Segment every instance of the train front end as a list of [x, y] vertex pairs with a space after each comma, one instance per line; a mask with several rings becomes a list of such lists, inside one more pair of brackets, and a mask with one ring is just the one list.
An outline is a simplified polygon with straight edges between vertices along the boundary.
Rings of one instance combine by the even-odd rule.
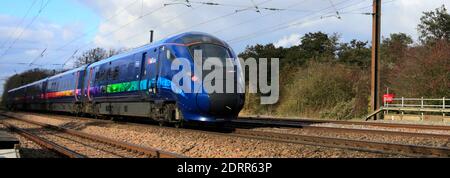
[[[238, 58], [228, 44], [217, 38], [207, 34], [201, 33], [185, 33], [177, 36], [173, 38], [173, 43], [170, 47], [177, 57], [187, 59], [189, 63], [191, 70], [183, 73], [190, 77], [190, 92], [183, 91], [179, 93], [177, 97], [178, 103], [178, 107], [182, 114], [184, 121], [209, 123], [226, 122], [237, 118], [244, 105], [245, 97], [245, 85], [241, 65]], [[184, 84], [182, 88], [186, 88]]]

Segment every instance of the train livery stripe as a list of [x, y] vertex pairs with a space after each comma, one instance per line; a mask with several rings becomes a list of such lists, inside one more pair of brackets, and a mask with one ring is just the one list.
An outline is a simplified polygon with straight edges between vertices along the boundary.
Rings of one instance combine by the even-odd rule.
[[50, 99], [55, 98], [65, 97], [74, 96], [75, 94], [74, 90], [66, 90], [66, 91], [50, 92], [46, 94], [46, 97]]
[[138, 91], [139, 89], [139, 81], [132, 81], [130, 82], [126, 82], [113, 84], [107, 85], [106, 89], [106, 93], [116, 93], [129, 92]]

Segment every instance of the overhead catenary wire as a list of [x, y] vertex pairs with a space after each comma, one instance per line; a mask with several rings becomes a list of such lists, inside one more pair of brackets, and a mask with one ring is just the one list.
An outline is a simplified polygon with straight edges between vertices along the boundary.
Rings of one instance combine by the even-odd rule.
[[[373, 15], [373, 12], [361, 12], [361, 10], [363, 10], [373, 8], [373, 5], [369, 5], [367, 6], [361, 7], [359, 8], [346, 11], [341, 12], [341, 14], [352, 14], [369, 15]], [[395, 0], [392, 0], [388, 1], [383, 1], [382, 4], [385, 5], [383, 4], [387, 4], [397, 1]]]
[[40, 54], [40, 55], [33, 60], [29, 65], [31, 66], [40, 58], [44, 57], [45, 51], [46, 53], [47, 48], [45, 48]]
[[[265, 28], [256, 32], [251, 33], [246, 35], [239, 36], [232, 39], [226, 41], [233, 44], [239, 42], [241, 42], [245, 40], [251, 39], [258, 36], [263, 35], [269, 34], [273, 32], [299, 25], [304, 23], [303, 19], [314, 15], [320, 12], [323, 12], [333, 7], [331, 6], [328, 7], [320, 10], [313, 13], [309, 13], [308, 15], [304, 16], [300, 19], [296, 19], [288, 21], [283, 22], [267, 28]], [[365, 1], [365, 0], [361, 1], [357, 3], [350, 4], [344, 7], [339, 8], [338, 10], [341, 10], [361, 3]], [[336, 5], [337, 6], [349, 1], [349, 0], [345, 1], [342, 1], [334, 5]], [[330, 12], [325, 13], [318, 16], [321, 20], [324, 14], [328, 14]]]
[[4, 52], [0, 56], [0, 58], [5, 56], [9, 51], [17, 42], [22, 36], [25, 31], [29, 28], [42, 13], [45, 8], [47, 7], [51, 0], [47, 0], [47, 2], [41, 6], [41, 7], [38, 12], [27, 25], [19, 34], [17, 38], [15, 38], [15, 39]]
[[[165, 20], [163, 20], [164, 23], [157, 25], [152, 27], [152, 29], [159, 27], [165, 24], [167, 24], [180, 17], [181, 16], [185, 15], [187, 12], [192, 11], [200, 7], [201, 6], [198, 6], [177, 15], [169, 19]], [[139, 35], [145, 32], [145, 33], [149, 31], [146, 28], [143, 32], [137, 33], [132, 36], [127, 36], [123, 39], [130, 39], [134, 38]], [[93, 41], [90, 42], [85, 44], [81, 47], [76, 50], [79, 51], [85, 48], [89, 45], [95, 42]], [[114, 33], [124, 28], [119, 27], [118, 29], [112, 32], [113, 33]], [[146, 16], [151, 15], [151, 13], [147, 13], [146, 15], [140, 17], [142, 18]], [[67, 63], [74, 58], [69, 58], [67, 62], [65, 63]], [[112, 34], [107, 34], [105, 35], [101, 35], [104, 37]], [[44, 66], [48, 65], [49, 64], [44, 64]], [[152, 13], [154, 13], [153, 10]], [[65, 56], [60, 56], [63, 57]], [[61, 63], [60, 65], [62, 65]]]
[[[105, 37], [111, 35], [134, 23], [139, 20], [143, 19], [143, 18], [159, 11], [165, 8], [164, 6], [161, 6], [143, 15], [136, 18], [131, 21], [127, 22], [129, 23], [124, 24], [117, 28], [111, 31], [104, 35], [101, 36]], [[91, 44], [95, 42], [95, 39], [89, 42], [82, 45], [78, 48], [77, 47], [76, 51], [79, 51], [85, 48]], [[56, 58], [65, 58], [63, 57], [67, 55], [62, 55], [58, 57]], [[43, 64], [43, 66], [47, 66], [49, 64], [47, 63], [48, 64]]]
[[333, 2], [332, 0], [328, 0], [332, 6], [336, 13], [335, 17], [336, 15], [336, 18], [341, 19], [341, 17], [339, 13], [339, 11], [336, 7], [336, 6]]
[[[112, 34], [110, 33], [114, 33], [124, 28], [120, 28], [118, 29], [113, 31], [105, 35], [101, 35], [103, 36], [107, 36]], [[208, 21], [199, 23], [198, 25], [202, 25], [208, 23], [209, 19]], [[84, 45], [83, 44], [82, 48], [77, 48], [81, 50], [82, 49], [88, 46]], [[193, 28], [198, 27], [194, 25], [188, 28]], [[149, 29], [145, 29], [144, 32], [147, 32], [148, 30]], [[215, 18], [209, 20], [214, 21]], [[128, 37], [124, 38], [127, 39], [131, 39]], [[128, 26], [126, 23], [125, 26]], [[87, 43], [89, 44], [93, 43], [91, 42], [92, 43]], [[336, 5], [338, 5], [337, 3]], [[216, 18], [218, 18], [217, 16]], [[192, 4], [192, 1], [191, 2]]]
[[[198, 25], [202, 25], [210, 22], [213, 21], [226, 17], [236, 14], [234, 13], [229, 13], [231, 14], [227, 14], [223, 16], [222, 16], [212, 19], [209, 20], [195, 25], [188, 28], [192, 28]], [[86, 47], [95, 41], [91, 41], [91, 42], [86, 44], [81, 47], [83, 48], [79, 48], [76, 50], [80, 50]], [[101, 35], [104, 36], [108, 36], [112, 33], [114, 33], [122, 29], [121, 26], [120, 28], [105, 35]], [[211, 4], [215, 4], [212, 2], [208, 2], [210, 3], [201, 3], [205, 5]], [[278, 10], [280, 9], [274, 8], [269, 8], [267, 9], [273, 9]], [[190, 3], [194, 1], [185, 1]], [[257, 5], [265, 3], [264, 1], [263, 3], [260, 3]], [[125, 26], [129, 25], [127, 24], [125, 25], [123, 26]], [[268, 0], [270, 1], [272, 0]], [[267, 0], [266, 2], [268, 2]], [[217, 2], [216, 4], [218, 4]]]
[[[232, 12], [234, 13], [230, 13], [220, 16], [210, 19], [207, 20], [196, 24], [185, 28], [183, 30], [184, 30], [200, 26], [201, 25], [211, 22], [216, 20], [230, 16], [235, 14], [237, 12]], [[135, 37], [143, 33], [140, 33], [136, 34], [131, 37], [127, 37], [126, 39], [130, 39]], [[259, 5], [270, 1], [272, 0], [268, 0], [263, 2], [258, 4]], [[83, 45], [85, 47], [91, 43], [87, 43], [89, 44]], [[167, 36], [169, 36], [176, 33], [173, 33], [169, 35]], [[248, 7], [250, 9], [255, 7]], [[177, 32], [182, 31], [180, 30], [176, 32], [177, 34]], [[106, 34], [105, 36], [109, 35], [110, 34]], [[146, 32], [147, 32], [147, 30], [143, 31]], [[191, 3], [194, 1], [190, 1]], [[172, 21], [174, 19], [173, 17]], [[92, 40], [91, 44], [93, 42]], [[114, 34], [114, 31], [113, 32]]]
[[[171, 23], [175, 20], [182, 16], [187, 14], [189, 12], [197, 9], [203, 6], [195, 6], [197, 7], [193, 7], [193, 8], [183, 12], [184, 13], [180, 13], [175, 16], [161, 20], [163, 23], [156, 25], [153, 26], [148, 29], [156, 29], [165, 25]], [[117, 41], [120, 42], [124, 39], [133, 39], [140, 35], [141, 35], [148, 32], [147, 27], [145, 30], [132, 34], [134, 35], [127, 36]], [[147, 44], [147, 42], [144, 43]]]
[[[98, 29], [95, 27], [80, 35], [76, 37], [72, 40], [64, 44], [58, 48], [55, 49], [60, 50], [77, 41], [88, 35]], [[135, 0], [123, 8], [113, 15], [106, 19], [103, 23], [109, 22], [110, 21], [119, 15], [123, 13], [129, 8], [133, 5], [140, 1], [139, 0]], [[141, 15], [142, 17], [142, 14]]]
[[[222, 32], [225, 30], [244, 24], [251, 22], [253, 22], [258, 19], [265, 18], [265, 17], [273, 15], [282, 12], [280, 11], [275, 11], [273, 12], [259, 16], [257, 16], [254, 18], [249, 19], [242, 22], [240, 22], [236, 24], [228, 26], [223, 27], [225, 28], [220, 28], [220, 29], [213, 32], [215, 34]], [[293, 4], [289, 4], [287, 7], [293, 7], [297, 6], [301, 4], [307, 0], [303, 0]]]
[[[255, 6], [242, 5], [232, 4], [222, 3], [218, 3], [207, 1], [188, 1], [192, 4], [200, 4], [212, 6], [228, 7], [235, 8], [255, 8]], [[284, 11], [303, 12], [310, 12], [310, 10], [297, 9], [289, 8], [283, 8], [267, 7], [257, 5], [259, 10], [278, 11]], [[183, 0], [179, 0], [181, 1]]]
[[30, 13], [32, 8], [33, 8], [37, 1], [38, 0], [34, 0], [30, 7], [28, 9], [25, 14], [15, 28], [15, 30], [11, 33], [7, 36], [9, 36], [2, 44], [1, 46], [0, 44], [0, 49], [2, 49], [15, 34], [16, 34], [20, 27], [22, 25], [26, 18], [29, 14]]
[[[243, 11], [243, 10], [241, 11], [236, 11], [229, 13], [216, 17], [206, 20], [190, 26], [186, 27], [168, 35], [165, 37], [169, 37], [170, 36], [186, 30], [189, 29], [191, 29], [208, 23], [224, 18], [238, 14], [238, 13]], [[255, 5], [255, 6], [267, 3], [273, 0], [267, 0], [265, 1], [264, 1]], [[246, 10], [254, 8], [255, 7], [248, 7]]]
[[[69, 45], [79, 40], [88, 35], [98, 29], [95, 27], [76, 37], [70, 41], [64, 44], [57, 48], [51, 49], [47, 49], [47, 53], [49, 51], [69, 51], [64, 49], [65, 48]], [[136, 4], [140, 0], [134, 0], [126, 6], [118, 11], [113, 15], [109, 16], [104, 22], [105, 23], [111, 21], [111, 20], [125, 12], [127, 9]], [[37, 49], [35, 48], [14, 48], [17, 49]], [[142, 0], [142, 7], [143, 5], [143, 1], [145, 0]]]

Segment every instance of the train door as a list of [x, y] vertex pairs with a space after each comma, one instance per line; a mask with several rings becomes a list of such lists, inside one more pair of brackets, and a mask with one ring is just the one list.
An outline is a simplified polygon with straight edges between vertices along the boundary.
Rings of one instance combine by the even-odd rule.
[[81, 75], [79, 70], [77, 73], [76, 71], [75, 78], [75, 84], [73, 90], [74, 90], [73, 94], [74, 93], [75, 102], [78, 102], [79, 100], [79, 92], [78, 88], [80, 84], [79, 81], [80, 83], [80, 77]]
[[165, 100], [170, 100], [174, 99], [172, 93], [172, 77], [174, 73], [171, 69], [172, 62], [175, 60], [175, 57], [171, 51], [167, 46], [161, 46], [159, 50], [159, 54], [158, 63], [159, 67], [158, 76], [159, 77], [158, 86], [159, 92], [158, 90], [158, 95]]
[[139, 92], [143, 99], [148, 99], [149, 95], [148, 97], [147, 81], [148, 82], [146, 78], [147, 72], [145, 68], [146, 68], [146, 64], [147, 52], [142, 53], [136, 54], [135, 55], [134, 57], [135, 61], [135, 65], [140, 67], [136, 68], [139, 72], [138, 76], [139, 82]]
[[159, 85], [158, 85], [160, 78], [159, 74], [160, 72], [160, 66], [159, 53], [159, 49], [157, 48], [153, 49], [152, 49], [149, 57], [147, 62], [149, 77], [148, 75], [149, 83], [149, 90], [148, 90], [152, 99], [158, 99], [159, 97]]

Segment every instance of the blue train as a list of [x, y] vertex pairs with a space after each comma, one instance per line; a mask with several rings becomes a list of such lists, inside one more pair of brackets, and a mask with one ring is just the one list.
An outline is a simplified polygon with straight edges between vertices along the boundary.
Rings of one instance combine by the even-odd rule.
[[[174, 59], [179, 58], [189, 59], [192, 70], [195, 66], [193, 56], [194, 50], [201, 49], [203, 58], [214, 57], [223, 60], [230, 58], [239, 60], [228, 44], [218, 38], [204, 33], [190, 32], [173, 36], [168, 38], [98, 62], [81, 67], [23, 86], [8, 91], [7, 108], [14, 110], [24, 110], [58, 112], [66, 112], [74, 114], [88, 114], [94, 116], [120, 117], [125, 116], [150, 118], [161, 123], [172, 123], [178, 125], [184, 122], [199, 122], [203, 123], [227, 121], [236, 118], [243, 107], [245, 98], [244, 93], [236, 91], [238, 87], [243, 88], [239, 72], [240, 64], [236, 60], [234, 74], [235, 80], [233, 92], [221, 93], [210, 93], [203, 90], [193, 93], [173, 92], [172, 77], [179, 71], [171, 69], [171, 64]], [[191, 83], [200, 82], [208, 72], [204, 72], [203, 76], [195, 76], [189, 73], [186, 75], [192, 75]]]

